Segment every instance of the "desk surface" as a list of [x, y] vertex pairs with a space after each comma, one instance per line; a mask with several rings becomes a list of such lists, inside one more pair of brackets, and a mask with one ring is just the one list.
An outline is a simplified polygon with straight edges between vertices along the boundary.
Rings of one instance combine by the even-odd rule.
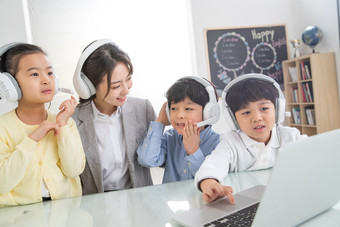
[[[79, 226], [84, 227], [106, 227], [117, 226], [132, 227], [136, 226], [140, 227], [144, 226], [153, 227], [178, 227], [172, 220], [172, 215], [177, 211], [183, 209], [187, 209], [192, 206], [196, 207], [204, 205], [199, 192], [194, 187], [193, 180], [179, 182], [125, 190], [91, 195], [86, 196], [39, 203], [23, 206], [0, 208], [0, 227], [12, 226], [57, 227], [75, 227]], [[232, 186], [235, 193], [260, 184], [267, 184], [271, 170], [263, 170], [259, 171], [234, 173], [229, 174], [225, 179], [224, 184]], [[340, 226], [340, 201], [335, 207], [327, 211], [304, 224], [301, 226]]]

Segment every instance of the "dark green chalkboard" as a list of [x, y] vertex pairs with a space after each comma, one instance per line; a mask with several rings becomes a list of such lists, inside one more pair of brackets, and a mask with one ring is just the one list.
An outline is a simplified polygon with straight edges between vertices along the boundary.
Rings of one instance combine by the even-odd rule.
[[247, 27], [229, 28], [205, 29], [206, 38], [206, 42], [210, 80], [216, 85], [218, 89], [223, 90], [226, 84], [227, 84], [233, 79], [240, 75], [250, 73], [261, 73], [270, 76], [278, 82], [283, 90], [283, 78], [282, 61], [287, 60], [288, 58], [288, 53], [286, 31], [285, 25], [272, 25], [268, 26]]

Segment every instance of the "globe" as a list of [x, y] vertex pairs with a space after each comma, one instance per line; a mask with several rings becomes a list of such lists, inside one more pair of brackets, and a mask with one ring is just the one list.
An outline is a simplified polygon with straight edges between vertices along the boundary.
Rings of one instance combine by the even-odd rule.
[[314, 50], [315, 46], [319, 44], [321, 41], [323, 37], [323, 33], [321, 29], [318, 27], [314, 25], [311, 25], [306, 28], [302, 34], [302, 41], [313, 50], [313, 54], [315, 52]]

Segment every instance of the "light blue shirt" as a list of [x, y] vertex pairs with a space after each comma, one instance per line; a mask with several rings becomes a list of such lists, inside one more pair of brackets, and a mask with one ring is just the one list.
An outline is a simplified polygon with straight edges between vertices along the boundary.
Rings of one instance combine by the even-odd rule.
[[145, 167], [157, 167], [165, 164], [165, 169], [163, 179], [163, 183], [179, 181], [183, 180], [194, 179], [196, 173], [203, 162], [206, 156], [210, 154], [215, 149], [219, 142], [219, 135], [209, 127], [200, 132], [200, 146], [196, 152], [190, 155], [188, 155], [184, 148], [182, 135], [179, 135], [175, 129], [170, 129], [163, 133], [165, 127], [162, 123], [156, 122], [151, 122], [147, 135], [143, 142], [140, 145], [137, 151], [138, 155], [138, 162]]

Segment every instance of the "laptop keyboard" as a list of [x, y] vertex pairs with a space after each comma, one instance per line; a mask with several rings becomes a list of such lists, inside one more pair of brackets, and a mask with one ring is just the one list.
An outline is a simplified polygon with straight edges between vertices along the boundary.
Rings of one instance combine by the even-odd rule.
[[204, 227], [250, 227], [252, 223], [256, 213], [259, 202], [255, 204], [250, 206], [231, 214], [213, 221], [204, 225]]

